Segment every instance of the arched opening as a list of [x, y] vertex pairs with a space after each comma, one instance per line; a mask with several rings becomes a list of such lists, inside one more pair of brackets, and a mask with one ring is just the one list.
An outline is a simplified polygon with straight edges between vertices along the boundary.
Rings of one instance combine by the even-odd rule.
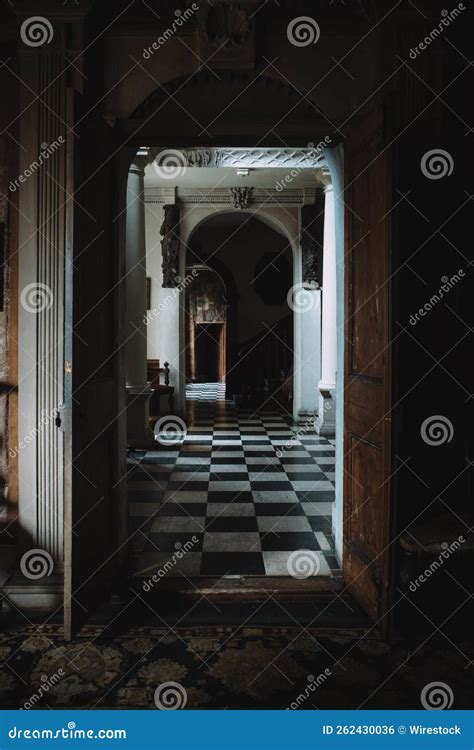
[[[291, 245], [287, 237], [260, 218], [259, 213], [235, 212], [212, 213], [194, 229], [187, 241], [186, 260], [186, 274], [196, 271], [196, 278], [185, 290], [187, 377], [189, 372], [188, 362], [194, 362], [195, 376], [187, 379], [205, 381], [198, 367], [199, 351], [207, 350], [209, 358], [218, 360], [218, 380], [225, 385], [226, 397], [240, 403], [258, 405], [275, 398], [291, 415], [293, 395], [292, 381], [293, 369], [293, 316], [287, 300], [293, 279], [293, 261]], [[199, 311], [200, 339], [198, 344], [196, 322], [190, 319], [196, 306], [195, 296], [207, 286], [208, 290], [202, 297], [201, 307], [206, 303], [208, 309]], [[209, 268], [217, 269], [210, 273]]]
[[186, 308], [185, 312], [187, 321], [186, 334], [186, 384], [226, 384], [226, 362], [228, 310], [227, 290], [221, 278], [211, 267], [200, 264], [196, 259], [188, 258], [186, 272], [195, 272], [195, 278], [188, 287], [186, 293]]

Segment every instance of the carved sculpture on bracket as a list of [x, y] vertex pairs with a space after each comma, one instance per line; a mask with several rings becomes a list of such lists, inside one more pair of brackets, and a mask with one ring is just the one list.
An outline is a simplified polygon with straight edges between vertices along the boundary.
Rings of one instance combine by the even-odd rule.
[[180, 213], [178, 204], [169, 204], [164, 206], [164, 219], [160, 231], [163, 238], [161, 241], [162, 249], [162, 269], [163, 275], [162, 288], [173, 288], [177, 286], [179, 281], [179, 249], [180, 245], [179, 230]]
[[302, 278], [303, 286], [308, 289], [318, 289], [322, 287], [323, 279], [323, 247], [324, 225], [324, 191], [321, 189], [317, 189], [315, 203], [303, 205], [301, 209], [301, 236], [300, 238], [302, 250]]
[[253, 189], [252, 187], [232, 187], [230, 191], [234, 208], [236, 209], [243, 210], [247, 208], [249, 204], [252, 197]]

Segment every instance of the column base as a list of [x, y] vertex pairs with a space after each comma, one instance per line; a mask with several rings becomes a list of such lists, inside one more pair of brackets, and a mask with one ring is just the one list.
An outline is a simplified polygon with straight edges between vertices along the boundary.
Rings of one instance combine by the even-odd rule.
[[31, 614], [49, 613], [57, 611], [63, 605], [64, 591], [64, 581], [61, 573], [54, 573], [37, 581], [29, 580], [17, 569], [2, 587], [3, 596], [2, 609], [5, 613], [14, 613], [19, 611]]
[[319, 399], [319, 409], [317, 418], [315, 422], [315, 430], [318, 435], [329, 438], [335, 437], [336, 429], [335, 416], [336, 418], [336, 405], [332, 393], [335, 387], [334, 385], [319, 384], [318, 388], [320, 392]]
[[145, 386], [126, 386], [127, 431], [127, 446], [134, 448], [138, 448], [142, 447], [147, 448], [152, 447], [154, 443], [154, 436], [152, 431], [149, 426], [149, 401], [152, 394], [152, 390], [147, 383]]
[[299, 410], [294, 421], [296, 425], [300, 428], [306, 428], [306, 432], [310, 433], [314, 433], [315, 429], [315, 424], [316, 420], [317, 412], [313, 411], [309, 411]]

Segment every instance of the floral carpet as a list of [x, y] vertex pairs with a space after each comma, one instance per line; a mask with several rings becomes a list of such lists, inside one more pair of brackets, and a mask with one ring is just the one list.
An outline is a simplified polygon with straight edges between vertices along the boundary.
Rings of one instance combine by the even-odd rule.
[[[0, 635], [0, 700], [3, 708], [115, 708], [154, 709], [168, 707], [192, 709], [376, 708], [420, 708], [420, 694], [424, 686], [434, 681], [446, 681], [454, 695], [453, 709], [468, 707], [468, 687], [472, 678], [462, 655], [433, 639], [421, 648], [391, 645], [354, 631], [330, 630], [326, 632], [277, 627], [259, 628], [202, 627], [182, 628], [130, 627], [124, 632], [112, 635], [99, 626], [87, 626], [71, 644], [63, 641], [59, 625], [27, 626]], [[157, 698], [158, 689], [169, 684], [179, 687], [181, 698], [175, 707]]]

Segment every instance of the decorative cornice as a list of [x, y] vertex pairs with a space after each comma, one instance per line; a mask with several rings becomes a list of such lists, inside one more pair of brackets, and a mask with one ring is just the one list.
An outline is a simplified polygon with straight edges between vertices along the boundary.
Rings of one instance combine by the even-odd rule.
[[[178, 158], [180, 167], [207, 167], [212, 168], [223, 167], [246, 168], [252, 169], [263, 168], [275, 168], [302, 169], [323, 167], [326, 163], [324, 156], [324, 149], [332, 142], [328, 138], [317, 144], [309, 143], [307, 148], [294, 149], [290, 148], [227, 148], [205, 149], [183, 149], [179, 151], [174, 150], [172, 154], [175, 160]], [[160, 167], [170, 153], [168, 149], [150, 148], [148, 154], [149, 163], [156, 161]]]
[[[307, 202], [309, 196], [314, 200], [315, 189], [287, 189], [280, 191], [275, 188], [253, 188], [252, 192], [247, 205], [252, 207], [263, 206], [300, 206]], [[190, 189], [178, 188], [176, 192], [176, 200], [185, 205], [224, 206], [235, 207], [234, 201], [229, 188], [214, 189], [200, 188]], [[144, 203], [165, 204], [170, 201], [170, 190], [166, 188], [144, 188]]]

